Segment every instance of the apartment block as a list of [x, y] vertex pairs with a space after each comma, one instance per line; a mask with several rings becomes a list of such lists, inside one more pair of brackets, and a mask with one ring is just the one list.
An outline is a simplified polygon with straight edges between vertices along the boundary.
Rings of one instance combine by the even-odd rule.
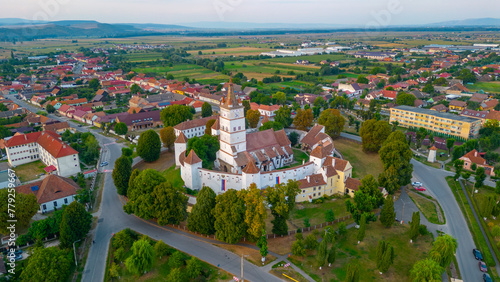
[[406, 106], [399, 106], [391, 109], [390, 123], [397, 121], [400, 126], [408, 128], [413, 127], [418, 128], [422, 127], [430, 131], [456, 137], [462, 138], [466, 140], [468, 139], [477, 137], [481, 128], [481, 120], [464, 116], [455, 115], [455, 114], [439, 112], [431, 110]]

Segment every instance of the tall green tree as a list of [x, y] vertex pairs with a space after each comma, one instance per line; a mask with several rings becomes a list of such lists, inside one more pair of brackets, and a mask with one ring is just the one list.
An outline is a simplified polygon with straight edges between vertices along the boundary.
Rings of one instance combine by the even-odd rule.
[[365, 215], [364, 213], [361, 217], [360, 222], [360, 226], [358, 230], [357, 236], [358, 242], [363, 241], [364, 237], [365, 237], [366, 229], [366, 222], [367, 220]]
[[187, 262], [186, 269], [186, 273], [189, 278], [194, 279], [198, 277], [202, 272], [203, 268], [200, 261], [195, 257], [193, 255]]
[[446, 234], [447, 235], [440, 236], [435, 240], [431, 249], [429, 253], [430, 258], [437, 262], [441, 267], [445, 268], [449, 266], [456, 252], [458, 245], [457, 240], [450, 235]]
[[384, 143], [379, 151], [379, 155], [384, 167], [384, 171], [388, 170], [392, 166], [398, 173], [398, 182], [401, 187], [411, 182], [411, 179], [413, 170], [413, 166], [410, 162], [413, 155], [411, 150], [407, 142], [406, 136], [400, 131], [395, 131], [390, 134]]
[[139, 240], [134, 242], [131, 249], [132, 253], [126, 260], [125, 263], [127, 270], [139, 276], [150, 271], [153, 265], [155, 257], [154, 249], [151, 245], [148, 240], [144, 239]]
[[252, 183], [247, 190], [243, 190], [240, 192], [244, 198], [246, 210], [245, 213], [245, 221], [247, 228], [246, 234], [247, 233], [250, 241], [254, 241], [262, 237], [262, 230], [265, 230], [265, 220], [267, 217], [267, 211], [264, 202], [264, 197], [262, 194], [260, 189], [258, 189], [255, 183]]
[[156, 186], [153, 191], [152, 195], [154, 199], [154, 209], [153, 213], [157, 219], [159, 225], [178, 224], [186, 219], [187, 215], [187, 207], [188, 197], [184, 195], [184, 189], [181, 187], [174, 187], [167, 179], [167, 182], [162, 183]]
[[286, 94], [283, 92], [277, 92], [271, 97], [274, 99], [276, 99], [276, 102], [282, 105], [285, 105], [286, 103]]
[[379, 185], [386, 188], [387, 192], [392, 195], [393, 194], [400, 189], [399, 179], [399, 175], [398, 172], [394, 166], [395, 165], [392, 165], [386, 169], [380, 174], [379, 175], [378, 182], [379, 180]]
[[272, 222], [273, 226], [272, 233], [280, 235], [284, 235], [288, 234], [288, 227], [286, 221], [289, 217], [290, 212], [291, 212], [295, 205], [295, 197], [300, 191], [299, 187], [297, 182], [291, 180], [287, 183], [282, 183], [278, 184], [273, 187], [266, 188], [266, 197], [267, 202], [270, 206], [271, 213], [274, 218]]
[[411, 240], [415, 240], [419, 234], [420, 222], [420, 213], [421, 212], [417, 211], [412, 214], [412, 220], [410, 223], [410, 227], [409, 236]]
[[56, 247], [49, 247], [47, 248], [36, 248], [30, 256], [21, 273], [19, 279], [24, 282], [39, 281], [67, 281], [73, 261], [72, 260], [72, 254], [66, 250], [62, 250]]
[[257, 110], [248, 110], [246, 114], [246, 117], [250, 127], [252, 128], [256, 128], [259, 122], [260, 118], [260, 112]]
[[474, 186], [476, 187], [474, 188], [479, 188], [483, 186], [484, 180], [486, 179], [485, 168], [483, 167], [478, 167], [476, 170], [475, 181], [476, 181]]
[[204, 136], [190, 138], [188, 141], [186, 153], [187, 155], [192, 149], [196, 154], [202, 161], [202, 166], [205, 168], [209, 168], [215, 160], [217, 151], [219, 151], [220, 143], [217, 136], [203, 135]]
[[376, 251], [376, 265], [377, 269], [379, 269], [382, 263], [383, 257], [386, 250], [386, 242], [383, 240], [379, 240]]
[[293, 123], [298, 130], [307, 130], [311, 125], [314, 119], [314, 117], [311, 109], [305, 109], [303, 110], [299, 108], [296, 113], [296, 115], [294, 118]]
[[292, 108], [291, 108], [287, 106], [282, 106], [284, 107], [280, 107], [275, 113], [274, 121], [278, 122], [284, 126], [285, 127], [290, 127], [293, 121], [293, 119], [291, 116]]
[[114, 127], [114, 130], [117, 135], [123, 135], [127, 134], [128, 130], [128, 128], [126, 124], [122, 122], [118, 122], [120, 123], [116, 123]]
[[328, 253], [328, 258], [327, 258], [329, 265], [330, 268], [332, 263], [333, 264], [335, 262], [336, 256], [336, 249], [335, 244], [332, 244], [332, 245]]
[[132, 174], [127, 193], [129, 200], [124, 207], [124, 211], [130, 214], [132, 213], [139, 217], [146, 219], [154, 218], [155, 215], [154, 210], [154, 203], [155, 199], [153, 195], [154, 188], [160, 184], [166, 181], [165, 177], [156, 170], [152, 169], [145, 169], [135, 176], [135, 169]]
[[75, 201], [74, 201], [64, 209], [64, 210], [60, 227], [60, 243], [62, 248], [68, 248], [72, 246], [73, 242], [83, 239], [87, 234], [91, 227], [92, 219], [92, 215], [86, 211], [85, 207], [81, 204]]
[[172, 105], [167, 107], [161, 111], [161, 119], [163, 122], [165, 127], [172, 126], [174, 126], [188, 120], [192, 120], [193, 118], [193, 114], [191, 111], [190, 107], [183, 105]]
[[318, 246], [318, 248], [316, 258], [317, 261], [319, 266], [323, 266], [325, 263], [327, 259], [328, 253], [328, 245], [326, 240], [322, 240], [322, 241]]
[[49, 103], [46, 107], [47, 112], [50, 114], [50, 113], [54, 113], [56, 110], [54, 106], [50, 104]]
[[464, 161], [459, 159], [455, 160], [453, 164], [454, 164], [455, 172], [456, 172], [454, 178], [456, 181], [459, 178], [463, 169]]
[[439, 282], [443, 280], [441, 276], [444, 270], [438, 263], [431, 259], [427, 258], [416, 262], [410, 271], [410, 276], [412, 279], [412, 281], [420, 281], [435, 282]]
[[448, 138], [446, 141], [446, 146], [448, 149], [450, 155], [451, 153], [451, 149], [453, 148], [455, 141], [456, 140], [452, 138]]
[[387, 228], [392, 226], [395, 220], [396, 213], [394, 211], [394, 205], [393, 200], [391, 196], [387, 196], [384, 202], [384, 205], [381, 211], [380, 218], [381, 224]]
[[144, 161], [148, 162], [152, 162], [158, 160], [160, 155], [161, 147], [161, 143], [159, 135], [153, 130], [151, 129], [146, 131], [141, 134], [138, 141], [138, 145], [136, 149], [138, 154]]
[[374, 119], [371, 119], [364, 122], [361, 127], [360, 131], [360, 135], [362, 139], [362, 146], [364, 151], [371, 152], [378, 152], [385, 141], [391, 132], [391, 127], [388, 122], [382, 120], [378, 121]]
[[132, 163], [131, 158], [126, 156], [122, 156], [115, 161], [115, 165], [112, 174], [113, 182], [117, 189], [118, 194], [126, 196], [129, 183], [130, 177], [132, 173]]
[[[4, 189], [0, 189], [0, 200], [2, 204], [0, 206], [0, 232], [3, 234], [10, 234], [9, 230], [7, 228], [12, 224], [7, 221], [9, 220], [16, 219], [19, 225], [22, 226], [27, 227], [32, 217], [36, 214], [39, 209], [39, 205], [36, 196], [33, 194], [28, 194], [18, 193], [14, 190], [15, 191], [8, 191], [13, 188], [6, 188]], [[15, 218], [10, 217], [9, 209], [14, 209], [8, 204], [15, 205]], [[9, 197], [10, 192], [15, 192], [15, 197]]]
[[209, 117], [213, 115], [212, 107], [208, 102], [204, 102], [202, 105], [202, 112], [201, 110], [202, 117]]
[[328, 109], [323, 111], [322, 111], [318, 119], [318, 123], [321, 125], [325, 126], [325, 131], [330, 137], [335, 138], [339, 136], [343, 129], [345, 124], [345, 120], [342, 116], [339, 110], [335, 109]]
[[400, 93], [402, 94], [398, 94], [396, 100], [396, 104], [399, 105], [414, 106], [414, 102], [416, 99], [417, 98], [413, 95], [408, 93]]
[[359, 267], [357, 263], [351, 262], [349, 263], [348, 263], [346, 271], [346, 277], [345, 281], [348, 282], [358, 282], [360, 278], [359, 277]]
[[372, 210], [380, 206], [383, 202], [383, 196], [380, 190], [377, 182], [372, 175], [366, 175], [361, 181], [358, 191], [356, 191], [353, 199], [354, 204], [350, 199], [346, 200], [346, 205], [347, 209], [353, 216], [354, 220], [359, 224], [362, 214], [372, 212]]
[[262, 234], [257, 243], [257, 247], [259, 247], [259, 251], [261, 256], [265, 259], [268, 253], [267, 239], [265, 229], [263, 229], [262, 232]]
[[214, 234], [215, 232], [214, 223], [215, 225], [215, 218], [213, 213], [216, 203], [216, 195], [214, 191], [209, 187], [203, 186], [201, 190], [198, 194], [196, 203], [193, 207], [187, 221], [189, 230], [203, 234]]
[[224, 194], [219, 194], [216, 198], [216, 205], [213, 213], [215, 217], [215, 222], [216, 238], [230, 244], [234, 244], [240, 241], [245, 236], [247, 228], [245, 221], [245, 204], [244, 199], [235, 189], [228, 189]]
[[169, 126], [170, 127], [165, 127], [160, 130], [160, 138], [162, 142], [164, 147], [168, 148], [169, 151], [171, 151], [176, 139], [175, 131], [173, 127]]

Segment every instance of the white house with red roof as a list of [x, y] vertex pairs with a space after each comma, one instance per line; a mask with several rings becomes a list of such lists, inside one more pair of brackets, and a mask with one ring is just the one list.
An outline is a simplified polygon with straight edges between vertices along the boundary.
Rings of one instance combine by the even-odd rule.
[[62, 176], [70, 176], [81, 172], [79, 162], [79, 153], [61, 140], [61, 136], [52, 131], [44, 131], [25, 134], [16, 135], [6, 140], [5, 145], [7, 155], [9, 163], [14, 167], [24, 164], [40, 160], [46, 165], [46, 171]]

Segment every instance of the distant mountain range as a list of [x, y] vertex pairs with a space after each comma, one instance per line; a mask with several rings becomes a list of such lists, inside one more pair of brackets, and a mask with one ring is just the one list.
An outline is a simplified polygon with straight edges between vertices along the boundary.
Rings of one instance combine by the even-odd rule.
[[[364, 31], [363, 26], [313, 23], [261, 23], [239, 22], [194, 22], [178, 25], [170, 24], [140, 23], [121, 23], [117, 24], [101, 23], [97, 21], [87, 20], [37, 21], [15, 18], [0, 18], [0, 41], [27, 40], [49, 38], [100, 38], [157, 35], [215, 35], [219, 36], [228, 35], [256, 35], [284, 33], [304, 33], [346, 31]], [[480, 18], [433, 23], [424, 25], [390, 26], [384, 29], [402, 31], [407, 30], [411, 31], [426, 30], [448, 30], [456, 28], [460, 30], [465, 30], [487, 28], [500, 28], [500, 19], [492, 18]]]

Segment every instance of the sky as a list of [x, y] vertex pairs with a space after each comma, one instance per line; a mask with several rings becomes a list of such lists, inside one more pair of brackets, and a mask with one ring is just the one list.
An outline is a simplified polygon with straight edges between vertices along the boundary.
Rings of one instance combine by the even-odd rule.
[[54, 21], [59, 20], [95, 20], [106, 23], [148, 23], [177, 24], [205, 21], [272, 23], [310, 23], [367, 26], [408, 25], [474, 18], [499, 17], [500, 0], [345, 0], [341, 1], [337, 0], [19, 0], [13, 1], [1, 0], [0, 18], [18, 18]]

